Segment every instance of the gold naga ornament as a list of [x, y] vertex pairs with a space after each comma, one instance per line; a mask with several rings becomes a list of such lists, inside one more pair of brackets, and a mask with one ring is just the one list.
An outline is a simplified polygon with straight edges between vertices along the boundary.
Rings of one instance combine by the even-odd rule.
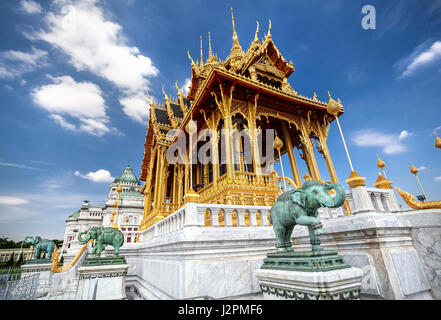
[[[78, 261], [80, 257], [87, 248], [88, 243], [87, 243], [83, 245], [83, 246], [72, 260], [65, 266], [58, 266], [59, 256], [58, 249], [59, 248], [55, 247], [52, 257], [51, 264], [51, 271], [54, 273], [59, 273], [67, 271], [71, 269]], [[92, 239], [88, 242], [93, 242], [94, 240]]]
[[[440, 200], [423, 202], [415, 201], [415, 197], [411, 194], [407, 192], [396, 187], [395, 188], [397, 192], [400, 196], [406, 203], [408, 206], [414, 209], [440, 209], [441, 207], [441, 202]], [[426, 199], [427, 199], [421, 184], [417, 175], [418, 171], [418, 169], [410, 163], [411, 165], [410, 172], [415, 175], [416, 178], [423, 194]]]
[[397, 192], [406, 203], [410, 207], [414, 209], [441, 209], [441, 201], [432, 201], [424, 202], [414, 201], [415, 197], [411, 194], [407, 192], [396, 187], [395, 188]]

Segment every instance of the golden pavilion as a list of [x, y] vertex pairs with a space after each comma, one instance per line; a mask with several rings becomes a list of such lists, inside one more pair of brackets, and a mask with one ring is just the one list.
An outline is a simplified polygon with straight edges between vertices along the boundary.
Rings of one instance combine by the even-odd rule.
[[[292, 62], [285, 59], [272, 39], [270, 20], [269, 28], [262, 41], [258, 39], [259, 26], [258, 22], [254, 39], [245, 52], [240, 44], [234, 22], [233, 10], [231, 11], [233, 32], [231, 53], [223, 62], [212, 51], [210, 37], [208, 57], [204, 63], [201, 44], [200, 61], [195, 62], [188, 53], [191, 64], [191, 83], [188, 93], [182, 93], [176, 84], [177, 98], [169, 97], [163, 89], [164, 104], [154, 103], [150, 98], [150, 114], [145, 141], [140, 178], [145, 183], [141, 191], [145, 196], [144, 216], [139, 230], [144, 230], [180, 208], [189, 200], [201, 203], [271, 206], [277, 198], [282, 187], [288, 185], [293, 188], [301, 187], [302, 181], [294, 153], [296, 148], [306, 165], [308, 172], [303, 176], [306, 181], [310, 179], [322, 181], [314, 152], [314, 147], [324, 157], [331, 181], [338, 182], [333, 163], [327, 144], [330, 123], [345, 111], [338, 100], [339, 110], [332, 116], [327, 110], [328, 102], [319, 101], [315, 93], [313, 98], [302, 96], [291, 87], [288, 80], [295, 70]], [[185, 135], [189, 138], [189, 132], [210, 129], [218, 133], [210, 138], [213, 159], [220, 159], [209, 164], [201, 164], [195, 158], [191, 166], [188, 160], [189, 139], [187, 139], [187, 154], [184, 163], [171, 164], [166, 161], [167, 150], [175, 143], [179, 135]], [[278, 149], [277, 158], [287, 152], [293, 179], [278, 175], [275, 171], [263, 172], [259, 156], [259, 148], [267, 148], [258, 144], [257, 134], [263, 129], [274, 129], [276, 137], [274, 147]], [[234, 139], [228, 135], [225, 145], [226, 162], [221, 160], [219, 136], [222, 130], [245, 130], [251, 146], [251, 155], [246, 155], [244, 151], [244, 139]], [[348, 213], [350, 208], [346, 202], [345, 208]]]

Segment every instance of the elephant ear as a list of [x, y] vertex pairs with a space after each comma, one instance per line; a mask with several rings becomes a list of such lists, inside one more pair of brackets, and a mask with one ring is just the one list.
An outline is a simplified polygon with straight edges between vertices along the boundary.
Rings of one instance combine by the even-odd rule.
[[303, 207], [305, 206], [305, 195], [303, 191], [304, 190], [295, 190], [291, 195], [291, 200], [295, 203]]

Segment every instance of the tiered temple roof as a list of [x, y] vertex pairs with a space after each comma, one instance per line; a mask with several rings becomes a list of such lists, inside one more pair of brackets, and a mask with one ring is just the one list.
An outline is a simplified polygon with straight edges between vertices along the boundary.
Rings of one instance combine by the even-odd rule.
[[234, 17], [232, 17], [233, 27], [233, 43], [231, 51], [225, 61], [221, 61], [212, 51], [211, 42], [211, 36], [209, 32], [209, 52], [207, 60], [203, 64], [202, 48], [201, 44], [201, 62], [195, 62], [188, 53], [191, 63], [192, 73], [189, 90], [186, 94], [182, 93], [176, 83], [177, 99], [169, 98], [163, 89], [164, 104], [155, 103], [150, 98], [150, 113], [148, 129], [145, 142], [145, 149], [140, 180], [145, 180], [152, 144], [155, 139], [159, 144], [170, 145], [175, 135], [168, 132], [172, 129], [182, 129], [187, 115], [195, 113], [198, 106], [207, 99], [220, 78], [229, 80], [235, 83], [239, 82], [246, 83], [249, 88], [258, 90], [261, 94], [261, 100], [265, 99], [264, 94], [282, 99], [289, 103], [292, 108], [291, 113], [297, 109], [306, 107], [326, 115], [327, 102], [320, 101], [316, 98], [316, 94], [311, 98], [301, 95], [291, 87], [287, 80], [295, 70], [292, 61], [287, 61], [280, 52], [273, 41], [271, 33], [271, 21], [269, 21], [269, 29], [261, 43], [258, 38], [259, 26], [258, 22], [254, 39], [245, 53], [241, 48], [234, 24]]

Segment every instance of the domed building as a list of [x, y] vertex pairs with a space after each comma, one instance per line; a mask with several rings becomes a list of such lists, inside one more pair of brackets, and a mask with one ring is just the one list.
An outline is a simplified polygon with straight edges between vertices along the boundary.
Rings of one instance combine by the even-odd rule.
[[[124, 234], [126, 243], [134, 242], [137, 234], [133, 233], [138, 231], [139, 225], [143, 215], [144, 197], [140, 192], [141, 186], [140, 182], [133, 172], [132, 168], [128, 165], [122, 174], [116, 178], [109, 186], [109, 193], [104, 205], [92, 205], [85, 199], [81, 208], [66, 219], [66, 225], [62, 252], [63, 252], [65, 263], [69, 262], [77, 253], [82, 246], [77, 239], [79, 233], [83, 232], [94, 226], [112, 227], [115, 222]], [[112, 220], [112, 213], [115, 209], [114, 204], [118, 199], [118, 208], [115, 221]], [[122, 191], [118, 197], [117, 187], [121, 185]]]

